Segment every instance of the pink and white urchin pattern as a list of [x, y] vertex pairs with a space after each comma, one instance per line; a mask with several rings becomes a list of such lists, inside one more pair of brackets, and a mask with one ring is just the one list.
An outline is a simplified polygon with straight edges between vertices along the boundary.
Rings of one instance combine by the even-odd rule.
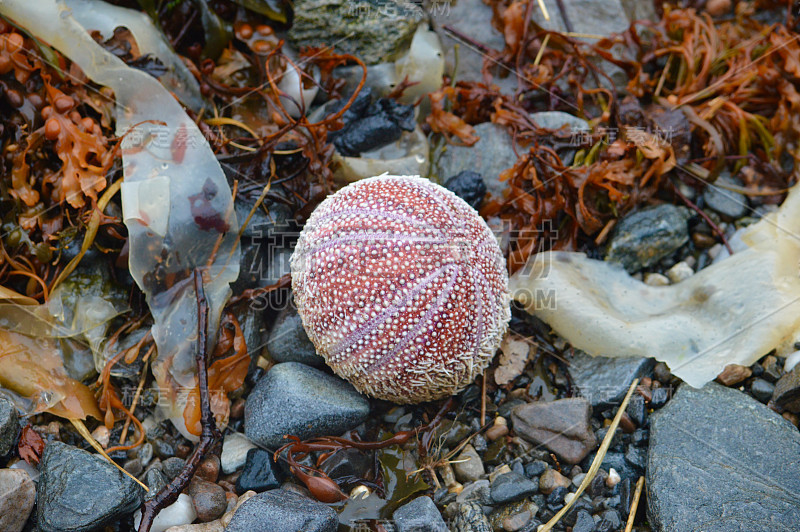
[[312, 214], [300, 236], [291, 261], [293, 295], [308, 336], [329, 366], [363, 393], [398, 403], [414, 403], [451, 396], [472, 382], [488, 366], [505, 333], [510, 317], [508, 279], [504, 258], [490, 229], [476, 211], [455, 194], [423, 178], [408, 176], [379, 176], [353, 183], [327, 198]]

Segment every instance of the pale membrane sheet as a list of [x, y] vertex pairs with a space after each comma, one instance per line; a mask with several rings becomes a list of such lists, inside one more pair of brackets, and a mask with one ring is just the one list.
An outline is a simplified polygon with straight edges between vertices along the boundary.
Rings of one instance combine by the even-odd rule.
[[750, 227], [741, 237], [747, 247], [732, 256], [700, 271], [690, 278], [674, 285], [654, 288], [636, 280], [619, 267], [572, 252], [547, 252], [533, 256], [524, 269], [510, 279], [511, 295], [530, 312], [543, 320], [575, 347], [595, 356], [620, 357], [653, 357], [668, 364], [673, 373], [692, 386], [699, 387], [714, 379], [727, 364], [750, 365], [775, 348], [786, 350], [794, 341], [800, 326], [800, 190], [795, 186], [779, 210]]
[[[54, 47], [78, 65], [90, 79], [113, 90], [116, 98], [116, 134], [126, 136], [122, 143], [124, 178], [122, 197], [124, 220], [129, 231], [130, 273], [145, 293], [155, 322], [152, 331], [159, 352], [152, 368], [162, 391], [170, 390], [166, 415], [184, 432], [180, 394], [194, 387], [196, 378], [194, 352], [197, 334], [196, 298], [191, 273], [196, 267], [203, 268], [206, 294], [211, 308], [209, 331], [217, 329], [222, 308], [230, 293], [229, 283], [238, 277], [239, 253], [235, 245], [238, 227], [232, 207], [231, 190], [209, 145], [173, 95], [148, 74], [131, 68], [96, 44], [86, 30], [99, 29], [106, 34], [112, 26], [102, 21], [109, 7], [98, 1], [80, 0], [68, 4], [58, 0], [0, 0], [0, 13], [12, 19], [27, 31]], [[96, 13], [81, 15], [81, 20], [103, 26], [85, 28], [73, 17], [69, 5], [81, 10], [94, 9]], [[171, 89], [178, 94], [191, 94], [191, 89], [178, 87], [180, 75], [175, 75]], [[145, 34], [140, 19], [132, 30], [139, 37]], [[160, 49], [149, 36], [143, 49]], [[175, 58], [162, 58], [165, 64], [176, 65]], [[123, 16], [115, 21], [115, 25], [126, 26]]]

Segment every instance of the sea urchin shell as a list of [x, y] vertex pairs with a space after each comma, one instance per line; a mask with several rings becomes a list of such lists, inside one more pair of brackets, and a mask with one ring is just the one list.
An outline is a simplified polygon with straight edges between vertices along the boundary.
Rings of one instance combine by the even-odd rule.
[[503, 337], [510, 318], [508, 280], [504, 258], [490, 229], [474, 209], [448, 190], [420, 177], [383, 175], [353, 183], [327, 198], [312, 214], [300, 236], [291, 261], [293, 295], [307, 334], [329, 366], [363, 393], [398, 403], [415, 403], [450, 396], [471, 383], [489, 364]]

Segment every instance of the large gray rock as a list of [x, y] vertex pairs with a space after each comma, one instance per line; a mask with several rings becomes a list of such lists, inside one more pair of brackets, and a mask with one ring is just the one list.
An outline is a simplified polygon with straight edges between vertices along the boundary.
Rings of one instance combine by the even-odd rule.
[[501, 198], [507, 184], [499, 180], [500, 172], [513, 167], [517, 160], [512, 138], [504, 127], [489, 122], [475, 125], [475, 131], [480, 140], [470, 147], [464, 146], [448, 145], [436, 162], [434, 173], [442, 180], [456, 175], [463, 171], [468, 170], [476, 172], [482, 176], [493, 199]]
[[761, 531], [796, 531], [800, 517], [800, 433], [788, 422], [765, 406], [737, 390], [710, 383], [700, 390], [683, 385], [668, 404], [651, 418], [650, 446], [647, 468], [648, 511], [650, 524], [655, 532], [668, 531], [701, 530], [706, 532]]
[[518, 435], [531, 442], [545, 446], [567, 463], [575, 465], [597, 446], [597, 440], [590, 426], [591, 406], [585, 398], [570, 398], [549, 402], [540, 401], [519, 406], [512, 411], [513, 428]]
[[675, 251], [689, 240], [687, 223], [689, 216], [687, 210], [670, 204], [663, 204], [637, 211], [627, 215], [619, 222], [613, 232], [607, 251], [605, 260], [620, 264], [630, 273], [634, 273], [659, 261]]
[[235, 512], [225, 532], [336, 532], [338, 525], [338, 518], [336, 512], [330, 507], [292, 491], [277, 489], [258, 494], [245, 501]]
[[142, 503], [143, 491], [138, 484], [101, 457], [60, 442], [54, 441], [47, 444], [40, 465], [40, 475], [37, 492], [37, 511], [38, 525], [43, 532], [88, 532], [98, 530], [135, 510]]
[[271, 358], [277, 362], [298, 362], [313, 366], [324, 366], [324, 359], [316, 351], [315, 347], [308, 337], [295, 307], [290, 305], [283, 309], [278, 315], [267, 339], [267, 350]]
[[0, 531], [7, 532], [21, 532], [32, 510], [35, 501], [36, 489], [34, 484], [27, 472], [19, 469], [0, 469]]
[[363, 422], [369, 414], [369, 402], [345, 381], [314, 368], [295, 362], [285, 362], [273, 366], [266, 375], [261, 378], [252, 391], [245, 406], [245, 433], [253, 442], [273, 450], [285, 443], [284, 435], [293, 435], [303, 439], [324, 435], [339, 434], [351, 429]]
[[0, 456], [6, 455], [10, 452], [14, 445], [19, 427], [18, 422], [18, 418], [15, 406], [11, 401], [4, 397], [0, 396]]
[[447, 532], [448, 529], [438, 509], [430, 497], [426, 496], [421, 496], [402, 506], [393, 513], [393, 518], [398, 532]]
[[424, 18], [423, 10], [413, 3], [401, 0], [296, 0], [294, 4], [295, 11], [293, 25], [288, 34], [290, 41], [294, 47], [315, 46], [331, 46], [341, 52], [355, 55], [368, 64], [372, 64], [394, 60], [405, 48], [410, 41], [418, 25]]
[[568, 371], [572, 381], [577, 387], [581, 396], [589, 400], [593, 408], [601, 410], [620, 404], [632, 382], [635, 378], [639, 378], [650, 373], [655, 365], [655, 360], [651, 358], [618, 358], [594, 357], [577, 350], [568, 367]]

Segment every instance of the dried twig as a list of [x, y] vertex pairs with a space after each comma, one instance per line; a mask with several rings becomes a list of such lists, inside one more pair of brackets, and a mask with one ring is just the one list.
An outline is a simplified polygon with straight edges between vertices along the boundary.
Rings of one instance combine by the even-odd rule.
[[574, 497], [552, 518], [542, 527], [537, 532], [547, 532], [551, 530], [569, 510], [589, 485], [595, 476], [609, 448], [617, 427], [622, 416], [625, 411], [629, 401], [639, 382], [637, 377], [631, 384], [627, 393], [620, 406], [596, 455], [586, 475], [575, 493]]
[[636, 485], [634, 494], [625, 530], [625, 532], [631, 532], [633, 527], [642, 491], [644, 485], [645, 477], [641, 476], [638, 480]]
[[195, 269], [193, 274], [197, 300], [198, 320], [198, 339], [195, 357], [197, 365], [199, 393], [200, 397], [202, 431], [199, 443], [179, 475], [152, 498], [144, 503], [142, 510], [142, 518], [138, 532], [149, 532], [154, 519], [163, 508], [174, 503], [180, 494], [189, 483], [203, 458], [220, 436], [210, 405], [208, 386], [207, 339], [208, 304], [204, 293], [202, 275], [199, 269]]

